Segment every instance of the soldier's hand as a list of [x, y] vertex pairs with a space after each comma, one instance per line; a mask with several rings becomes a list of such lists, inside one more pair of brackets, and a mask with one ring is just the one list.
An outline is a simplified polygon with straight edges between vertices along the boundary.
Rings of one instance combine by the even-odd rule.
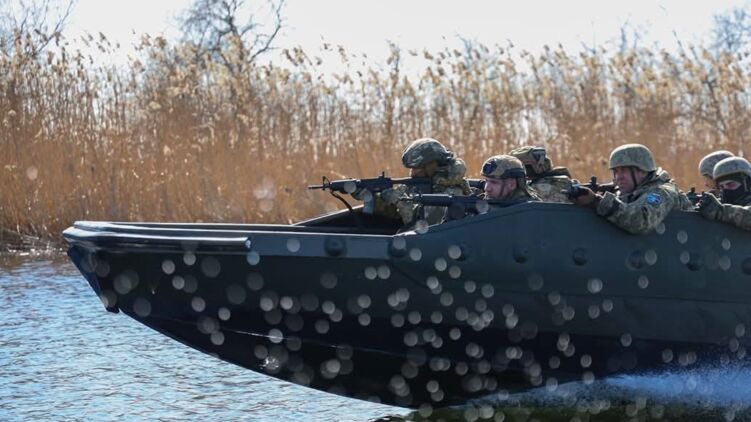
[[701, 198], [697, 206], [697, 210], [701, 213], [701, 215], [710, 220], [714, 220], [718, 219], [721, 213], [722, 209], [722, 205], [716, 197], [710, 193], [704, 193]]
[[358, 188], [353, 192], [351, 194], [354, 199], [366, 202], [372, 201], [374, 199], [373, 194], [372, 192], [366, 189], [362, 188]]
[[578, 186], [578, 195], [574, 199], [574, 204], [582, 206], [591, 206], [594, 202], [596, 198], [595, 194], [592, 190], [587, 187], [583, 186]]

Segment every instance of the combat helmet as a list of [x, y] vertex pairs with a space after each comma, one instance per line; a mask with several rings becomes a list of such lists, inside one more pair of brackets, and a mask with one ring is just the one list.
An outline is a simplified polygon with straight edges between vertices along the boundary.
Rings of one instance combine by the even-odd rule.
[[481, 173], [485, 177], [499, 180], [513, 178], [525, 178], [526, 176], [524, 166], [518, 158], [508, 155], [497, 155], [489, 158], [484, 162]]
[[528, 175], [535, 174], [542, 174], [548, 172], [552, 169], [552, 161], [547, 157], [545, 148], [530, 146], [524, 146], [513, 150], [508, 154], [520, 160], [525, 167]]
[[706, 177], [713, 178], [713, 170], [716, 164], [726, 158], [734, 157], [734, 154], [728, 151], [724, 150], [720, 150], [711, 153], [702, 158], [699, 164], [698, 168], [701, 175]]
[[402, 159], [403, 165], [408, 168], [415, 168], [423, 166], [432, 161], [437, 161], [439, 165], [446, 165], [453, 159], [454, 154], [438, 141], [432, 138], [422, 138], [414, 141], [403, 150]]
[[646, 172], [651, 172], [656, 170], [656, 166], [651, 152], [646, 146], [639, 144], [625, 144], [614, 149], [611, 154], [609, 160], [609, 167], [611, 170], [617, 167], [635, 167]]
[[736, 175], [744, 175], [749, 178], [751, 178], [751, 164], [745, 159], [741, 157], [729, 157], [720, 161], [714, 166], [713, 177], [716, 181], [721, 181], [722, 179], [726, 179]]

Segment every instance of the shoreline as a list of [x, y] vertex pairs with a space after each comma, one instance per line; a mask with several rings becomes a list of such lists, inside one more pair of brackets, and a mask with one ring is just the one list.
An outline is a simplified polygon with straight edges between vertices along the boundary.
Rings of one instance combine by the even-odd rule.
[[20, 233], [4, 228], [0, 230], [0, 256], [34, 256], [57, 255], [66, 252], [65, 242], [59, 239], [55, 239], [29, 235]]

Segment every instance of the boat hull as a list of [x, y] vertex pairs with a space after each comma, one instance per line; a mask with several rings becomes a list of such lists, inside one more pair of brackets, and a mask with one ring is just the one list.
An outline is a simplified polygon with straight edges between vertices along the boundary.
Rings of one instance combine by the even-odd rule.
[[637, 237], [621, 231], [586, 210], [566, 205], [529, 203], [436, 226], [423, 233], [381, 234], [352, 234], [332, 226], [259, 226], [78, 223], [66, 232], [71, 257], [110, 311], [121, 311], [144, 324], [187, 345], [252, 370], [323, 391], [407, 407], [452, 405], [478, 397], [579, 380], [586, 382], [613, 375], [685, 367], [702, 363], [725, 364], [744, 358], [749, 339], [745, 332], [751, 321], [751, 236], [728, 226], [705, 221], [694, 213], [673, 213], [655, 233]]

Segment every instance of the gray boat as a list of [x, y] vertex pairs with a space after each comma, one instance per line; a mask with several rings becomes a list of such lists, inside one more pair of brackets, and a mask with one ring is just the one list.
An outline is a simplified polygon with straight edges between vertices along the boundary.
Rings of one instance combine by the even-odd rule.
[[636, 237], [614, 227], [588, 210], [565, 204], [524, 203], [412, 231], [398, 232], [398, 222], [365, 214], [357, 208], [290, 225], [183, 224], [78, 222], [63, 233], [70, 246], [68, 254], [110, 312], [121, 312], [179, 342], [232, 363], [280, 379], [340, 395], [412, 408], [460, 404], [477, 397], [632, 373], [672, 370], [701, 364], [724, 365], [745, 360], [751, 326], [751, 233], [705, 220], [694, 212], [674, 212], [652, 233]]

